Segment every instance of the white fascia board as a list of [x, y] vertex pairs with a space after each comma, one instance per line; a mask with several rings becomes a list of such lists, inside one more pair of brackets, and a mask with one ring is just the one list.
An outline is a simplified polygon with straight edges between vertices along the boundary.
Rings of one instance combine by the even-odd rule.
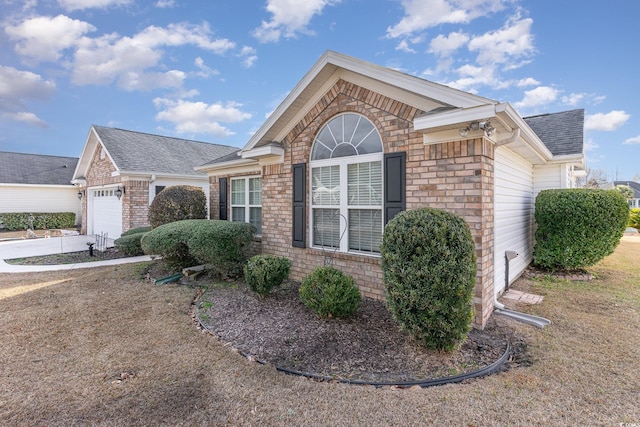
[[252, 159], [243, 159], [239, 157], [237, 160], [232, 160], [224, 162], [211, 164], [207, 164], [195, 167], [194, 170], [200, 172], [208, 173], [215, 170], [220, 169], [226, 169], [238, 167], [242, 167], [248, 165], [257, 165], [257, 161]]
[[576, 165], [584, 168], [584, 156], [581, 154], [572, 154], [570, 155], [559, 155], [555, 156], [547, 163], [552, 164], [562, 164], [566, 163]]
[[208, 178], [209, 177], [236, 175], [254, 173], [261, 173], [262, 169], [261, 165], [255, 161], [248, 163], [232, 165], [225, 163], [225, 167], [220, 167], [215, 169], [211, 169], [207, 171]]
[[162, 178], [175, 179], [198, 180], [206, 180], [206, 175], [202, 174], [194, 175], [176, 174], [160, 173], [156, 172], [128, 171], [120, 171], [115, 175], [111, 176], [119, 176], [121, 179], [121, 181], [133, 180], [146, 181], [151, 181], [154, 175], [155, 175], [156, 180]]
[[487, 105], [477, 106], [470, 108], [460, 108], [435, 114], [418, 117], [414, 118], [414, 129], [417, 131], [450, 127], [454, 125], [460, 125], [475, 121], [489, 120], [496, 116], [496, 104], [489, 104]]
[[96, 144], [91, 137], [94, 133], [97, 141], [97, 135], [94, 130], [93, 126], [91, 126], [84, 145], [81, 155], [77, 164], [73, 175], [73, 179], [83, 177], [87, 175], [95, 149]]
[[72, 185], [77, 186], [75, 185], [82, 187], [86, 186], [86, 184], [87, 182], [85, 178], [78, 178], [76, 179], [72, 179], [71, 182]]
[[57, 184], [30, 184], [8, 183], [0, 183], [0, 187], [15, 187], [38, 188], [56, 188], [75, 189], [75, 186], [70, 184], [69, 185]]
[[250, 150], [242, 151], [241, 156], [244, 159], [257, 159], [261, 157], [270, 156], [284, 156], [284, 150], [281, 146], [272, 144], [267, 144]]
[[496, 106], [496, 113], [503, 121], [510, 124], [512, 128], [516, 129], [516, 128], [520, 129], [520, 136], [536, 153], [540, 159], [546, 162], [554, 158], [551, 152], [524, 120], [509, 103], [501, 103]]

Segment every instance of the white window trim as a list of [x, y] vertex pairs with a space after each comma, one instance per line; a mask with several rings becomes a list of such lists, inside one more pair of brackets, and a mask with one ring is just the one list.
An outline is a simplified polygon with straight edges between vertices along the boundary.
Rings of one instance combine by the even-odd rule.
[[[249, 183], [250, 179], [255, 179], [257, 178], [261, 180], [260, 200], [262, 201], [262, 175], [248, 175], [250, 176], [238, 177], [234, 177], [230, 178], [229, 192], [230, 204], [229, 221], [233, 222], [233, 207], [240, 207], [244, 208], [245, 218], [245, 223], [250, 223], [250, 214], [251, 208], [262, 208], [262, 204], [250, 204], [250, 198]], [[241, 205], [237, 204], [233, 204], [233, 181], [244, 181], [244, 185], [245, 203]], [[262, 214], [261, 216], [261, 226], [262, 224]], [[261, 235], [261, 233], [257, 233], [257, 235]]]
[[[340, 252], [379, 257], [381, 254], [374, 252], [365, 252], [349, 249], [349, 229], [343, 230], [343, 226], [349, 226], [345, 223], [345, 217], [347, 222], [349, 217], [348, 190], [348, 165], [352, 164], [376, 162], [383, 162], [384, 152], [376, 153], [310, 161], [308, 170], [309, 194], [309, 224], [311, 224], [309, 236], [309, 247], [318, 248], [320, 249], [325, 248], [332, 250], [337, 249], [329, 246], [323, 246], [314, 244], [314, 234], [313, 209], [339, 209], [340, 214], [345, 216], [340, 218], [340, 234], [344, 231], [338, 250]], [[313, 195], [312, 190], [313, 186], [312, 177], [312, 172], [314, 168], [337, 165], [340, 167], [340, 205], [313, 205]], [[358, 210], [379, 210], [382, 212], [384, 208], [384, 202], [381, 197], [381, 205], [360, 205], [352, 206], [351, 209]], [[384, 219], [382, 214], [380, 221], [383, 229], [384, 227]], [[382, 168], [382, 182], [384, 187], [384, 168]]]

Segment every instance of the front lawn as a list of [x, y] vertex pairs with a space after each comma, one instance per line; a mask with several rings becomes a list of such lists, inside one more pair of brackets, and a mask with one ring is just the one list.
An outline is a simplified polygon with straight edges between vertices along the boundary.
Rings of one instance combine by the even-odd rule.
[[640, 422], [637, 406], [640, 381], [640, 240], [625, 239], [613, 254], [591, 270], [597, 277], [590, 282], [571, 282], [549, 279], [521, 280], [512, 287], [545, 295], [542, 305], [517, 307], [553, 320], [551, 326], [541, 330], [498, 316], [495, 321], [504, 322], [527, 341], [533, 364], [462, 384], [422, 389], [399, 390], [314, 381], [278, 373], [274, 368], [253, 363], [209, 335], [198, 331], [189, 317], [194, 289], [178, 285], [157, 286], [143, 279], [145, 264], [138, 264], [58, 272], [3, 275], [0, 279], [0, 425], [86, 425], [109, 426], [132, 425], [466, 425], [611, 425]]

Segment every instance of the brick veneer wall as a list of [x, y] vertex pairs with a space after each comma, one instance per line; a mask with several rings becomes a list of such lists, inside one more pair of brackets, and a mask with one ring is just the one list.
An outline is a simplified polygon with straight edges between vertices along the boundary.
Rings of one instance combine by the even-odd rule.
[[[385, 294], [379, 257], [373, 256], [326, 252], [315, 248], [292, 248], [292, 164], [308, 163], [312, 145], [316, 134], [329, 119], [341, 112], [355, 112], [365, 116], [375, 124], [382, 138], [385, 153], [403, 151], [407, 152], [406, 172], [407, 192], [407, 210], [426, 206], [443, 209], [458, 214], [468, 222], [475, 242], [478, 269], [474, 300], [476, 312], [475, 326], [483, 328], [493, 309], [493, 145], [485, 139], [476, 139], [424, 146], [422, 134], [412, 130], [412, 121], [421, 111], [375, 92], [341, 80], [335, 84], [301, 120], [282, 141], [285, 151], [283, 164], [262, 166], [262, 220], [263, 224], [262, 245], [263, 253], [285, 256], [292, 260], [291, 279], [301, 280], [316, 266], [323, 265], [325, 258], [332, 259], [333, 265], [353, 277], [364, 296], [383, 299]], [[218, 207], [218, 177], [210, 177], [211, 211], [217, 218]], [[307, 219], [307, 238], [310, 234], [309, 224]], [[311, 199], [307, 185], [307, 200]]]
[[[129, 230], [127, 229], [148, 225], [149, 191], [149, 182], [145, 181], [122, 181], [120, 176], [112, 176], [112, 173], [116, 171], [115, 167], [108, 156], [101, 157], [101, 153], [102, 147], [99, 147], [94, 155], [86, 177], [87, 187], [92, 187], [110, 185], [120, 185], [125, 191], [122, 197], [122, 232]], [[87, 203], [89, 195], [88, 193], [83, 197], [82, 208], [82, 224], [81, 233], [87, 234]]]

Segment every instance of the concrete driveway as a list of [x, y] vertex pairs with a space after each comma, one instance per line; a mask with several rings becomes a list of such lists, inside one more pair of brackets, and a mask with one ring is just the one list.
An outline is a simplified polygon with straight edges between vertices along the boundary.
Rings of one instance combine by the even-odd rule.
[[112, 265], [145, 261], [151, 260], [150, 256], [142, 256], [101, 261], [72, 264], [54, 265], [12, 265], [8, 264], [3, 260], [10, 259], [38, 256], [72, 252], [88, 251], [88, 242], [95, 242], [94, 236], [80, 235], [78, 236], [70, 236], [8, 241], [0, 242], [0, 273], [18, 273], [42, 271], [46, 271], [67, 270]]

